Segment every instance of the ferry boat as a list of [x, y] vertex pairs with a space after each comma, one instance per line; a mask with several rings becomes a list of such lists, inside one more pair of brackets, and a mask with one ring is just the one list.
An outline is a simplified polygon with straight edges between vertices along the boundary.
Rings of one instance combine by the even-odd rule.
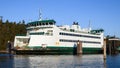
[[102, 51], [103, 43], [104, 31], [103, 29], [93, 30], [90, 28], [83, 28], [83, 29], [79, 26], [78, 22], [73, 22], [72, 26], [67, 25], [59, 26], [56, 25], [56, 21], [52, 19], [48, 19], [50, 20], [43, 20], [33, 21], [28, 23], [26, 29], [27, 29], [27, 33], [24, 37], [23, 35], [21, 36], [15, 36], [14, 45], [14, 46], [16, 49], [17, 50], [23, 50], [40, 51], [38, 52], [43, 51], [41, 52], [46, 51], [52, 51], [52, 53], [65, 53], [74, 54], [76, 51], [77, 44], [78, 40], [82, 42], [82, 47], [83, 53], [101, 53]]

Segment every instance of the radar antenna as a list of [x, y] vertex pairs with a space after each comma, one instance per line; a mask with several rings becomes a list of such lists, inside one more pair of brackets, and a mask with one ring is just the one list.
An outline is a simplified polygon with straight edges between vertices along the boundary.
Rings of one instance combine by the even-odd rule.
[[42, 18], [42, 14], [40, 9], [39, 11], [39, 19], [41, 22]]
[[88, 28], [90, 32], [91, 29], [91, 21], [89, 19], [89, 25]]

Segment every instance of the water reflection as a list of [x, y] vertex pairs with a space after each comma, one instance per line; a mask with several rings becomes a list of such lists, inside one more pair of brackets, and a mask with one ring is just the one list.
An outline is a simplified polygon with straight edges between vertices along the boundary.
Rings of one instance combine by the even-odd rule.
[[17, 56], [13, 59], [15, 59], [15, 67], [19, 67], [23, 66], [21, 67], [37, 68], [80, 68], [78, 67], [83, 68], [89, 68], [87, 67], [92, 68], [102, 68], [104, 67], [103, 60], [103, 56], [101, 55], [86, 55], [80, 56], [66, 55], [39, 55], [37, 56]]
[[3, 68], [1, 67], [6, 68], [106, 68], [106, 63], [103, 59], [103, 55], [83, 55], [79, 56], [69, 55], [14, 55], [16, 56], [12, 56], [11, 58], [7, 56], [5, 57], [1, 57], [0, 55], [0, 66], [1, 66], [0, 68]]
[[103, 58], [104, 62], [104, 68], [107, 68], [106, 60], [104, 59]]
[[0, 68], [14, 68], [14, 59], [13, 55], [7, 54], [0, 54]]
[[14, 56], [14, 67], [17, 68], [30, 68], [30, 62], [29, 59], [30, 61], [29, 57], [31, 56], [27, 56], [17, 55], [19, 56]]
[[110, 68], [120, 68], [120, 54], [116, 55], [108, 55], [107, 57], [106, 64], [107, 62], [107, 67]]

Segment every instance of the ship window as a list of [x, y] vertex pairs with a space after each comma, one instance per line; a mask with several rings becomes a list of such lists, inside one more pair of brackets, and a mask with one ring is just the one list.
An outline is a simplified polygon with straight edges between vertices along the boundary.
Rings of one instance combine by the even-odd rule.
[[48, 25], [48, 23], [45, 24]]
[[[61, 42], [78, 42], [78, 40], [73, 40], [63, 39], [58, 40]], [[80, 42], [86, 43], [97, 44], [101, 44], [101, 42], [97, 42], [89, 41], [82, 41]]]
[[53, 25], [53, 22], [49, 22], [50, 25]]
[[41, 23], [38, 24], [41, 25]]
[[30, 33], [30, 35], [44, 35], [44, 32], [37, 32], [35, 33]]
[[100, 37], [92, 36], [83, 35], [77, 34], [66, 33], [60, 32], [59, 35], [63, 35], [70, 36], [82, 37], [93, 38], [100, 39]]
[[45, 23], [41, 24], [44, 25], [45, 25]]

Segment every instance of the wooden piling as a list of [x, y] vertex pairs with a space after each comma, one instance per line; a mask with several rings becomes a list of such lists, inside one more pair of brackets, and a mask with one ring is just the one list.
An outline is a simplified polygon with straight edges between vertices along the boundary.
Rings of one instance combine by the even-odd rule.
[[11, 54], [11, 43], [12, 42], [8, 41], [7, 46], [8, 53]]
[[103, 51], [104, 55], [103, 56], [104, 60], [106, 60], [106, 41], [105, 39], [103, 46], [104, 53]]
[[108, 52], [110, 56], [111, 54], [111, 44], [109, 42], [109, 52]]
[[82, 53], [82, 43], [83, 42], [79, 41], [77, 43], [77, 55], [81, 55]]

